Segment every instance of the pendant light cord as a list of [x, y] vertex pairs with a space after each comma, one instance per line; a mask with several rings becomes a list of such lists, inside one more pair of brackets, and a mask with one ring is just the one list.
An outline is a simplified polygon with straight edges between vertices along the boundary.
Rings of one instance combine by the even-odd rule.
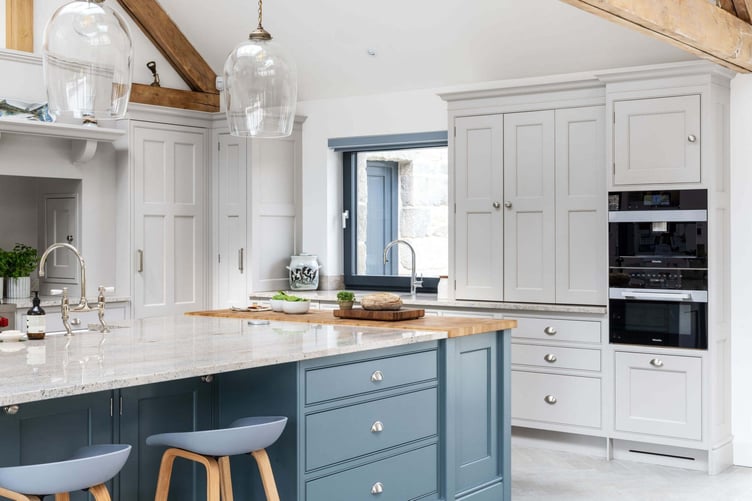
[[263, 4], [263, 0], [258, 0], [258, 25], [255, 31], [252, 32], [249, 37], [252, 40], [271, 40], [272, 38], [270, 34], [263, 28], [262, 24]]
[[258, 25], [257, 29], [262, 30], [263, 30], [262, 23], [263, 4], [263, 0], [259, 0], [258, 5]]

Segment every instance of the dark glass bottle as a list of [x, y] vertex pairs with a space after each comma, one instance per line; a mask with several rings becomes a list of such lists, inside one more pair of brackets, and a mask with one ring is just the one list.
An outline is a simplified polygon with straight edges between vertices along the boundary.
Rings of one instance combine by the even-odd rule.
[[46, 320], [45, 311], [41, 308], [37, 290], [34, 292], [35, 296], [32, 301], [33, 305], [27, 312], [26, 323], [27, 336], [29, 340], [38, 339], [44, 339], [46, 332]]

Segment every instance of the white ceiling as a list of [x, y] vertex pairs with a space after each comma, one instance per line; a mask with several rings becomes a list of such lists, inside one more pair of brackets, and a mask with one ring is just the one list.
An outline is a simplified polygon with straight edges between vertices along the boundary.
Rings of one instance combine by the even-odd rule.
[[[289, 49], [298, 66], [299, 100], [305, 100], [454, 86], [470, 83], [693, 59], [692, 55], [649, 37], [601, 19], [555, 0], [265, 0], [263, 24], [277, 41]], [[226, 54], [257, 25], [257, 0], [158, 0], [163, 7], [216, 72], [221, 75]], [[376, 56], [367, 55], [368, 48], [376, 50]]]

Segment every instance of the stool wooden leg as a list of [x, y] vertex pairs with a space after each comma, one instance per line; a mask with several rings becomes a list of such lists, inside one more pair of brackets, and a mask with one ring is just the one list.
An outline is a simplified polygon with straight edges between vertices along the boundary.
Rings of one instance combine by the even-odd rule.
[[273, 473], [269, 459], [265, 449], [260, 449], [251, 453], [257, 463], [259, 470], [267, 501], [280, 501]]
[[165, 451], [162, 457], [159, 474], [157, 488], [155, 495], [155, 501], [167, 501], [173, 464], [176, 457], [181, 457], [204, 465], [207, 473], [207, 501], [220, 501], [220, 481], [219, 468], [216, 459], [210, 457], [184, 450], [175, 448], [170, 448]]
[[222, 457], [218, 458], [218, 463], [220, 478], [221, 497], [222, 501], [233, 501], [233, 495], [231, 475], [230, 459], [227, 455]]
[[66, 492], [64, 493], [56, 493], [55, 496], [55, 501], [70, 501], [70, 494]]
[[4, 497], [13, 501], [40, 501], [40, 498], [36, 496], [26, 495], [0, 487], [0, 496]]
[[96, 501], [111, 501], [111, 497], [107, 488], [104, 484], [99, 484], [94, 486], [89, 489], [89, 493], [91, 493]]

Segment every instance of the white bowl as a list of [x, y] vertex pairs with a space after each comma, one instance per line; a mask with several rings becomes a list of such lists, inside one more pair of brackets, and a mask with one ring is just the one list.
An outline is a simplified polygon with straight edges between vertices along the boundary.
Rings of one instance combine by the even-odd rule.
[[302, 301], [284, 301], [283, 308], [283, 312], [290, 314], [302, 314], [308, 312], [310, 307], [310, 300], [304, 300]]
[[7, 342], [24, 340], [27, 337], [24, 333], [18, 330], [7, 330], [0, 333], [0, 341]]
[[275, 311], [279, 312], [283, 311], [283, 305], [288, 301], [275, 299], [270, 299], [270, 305], [273, 311]]

